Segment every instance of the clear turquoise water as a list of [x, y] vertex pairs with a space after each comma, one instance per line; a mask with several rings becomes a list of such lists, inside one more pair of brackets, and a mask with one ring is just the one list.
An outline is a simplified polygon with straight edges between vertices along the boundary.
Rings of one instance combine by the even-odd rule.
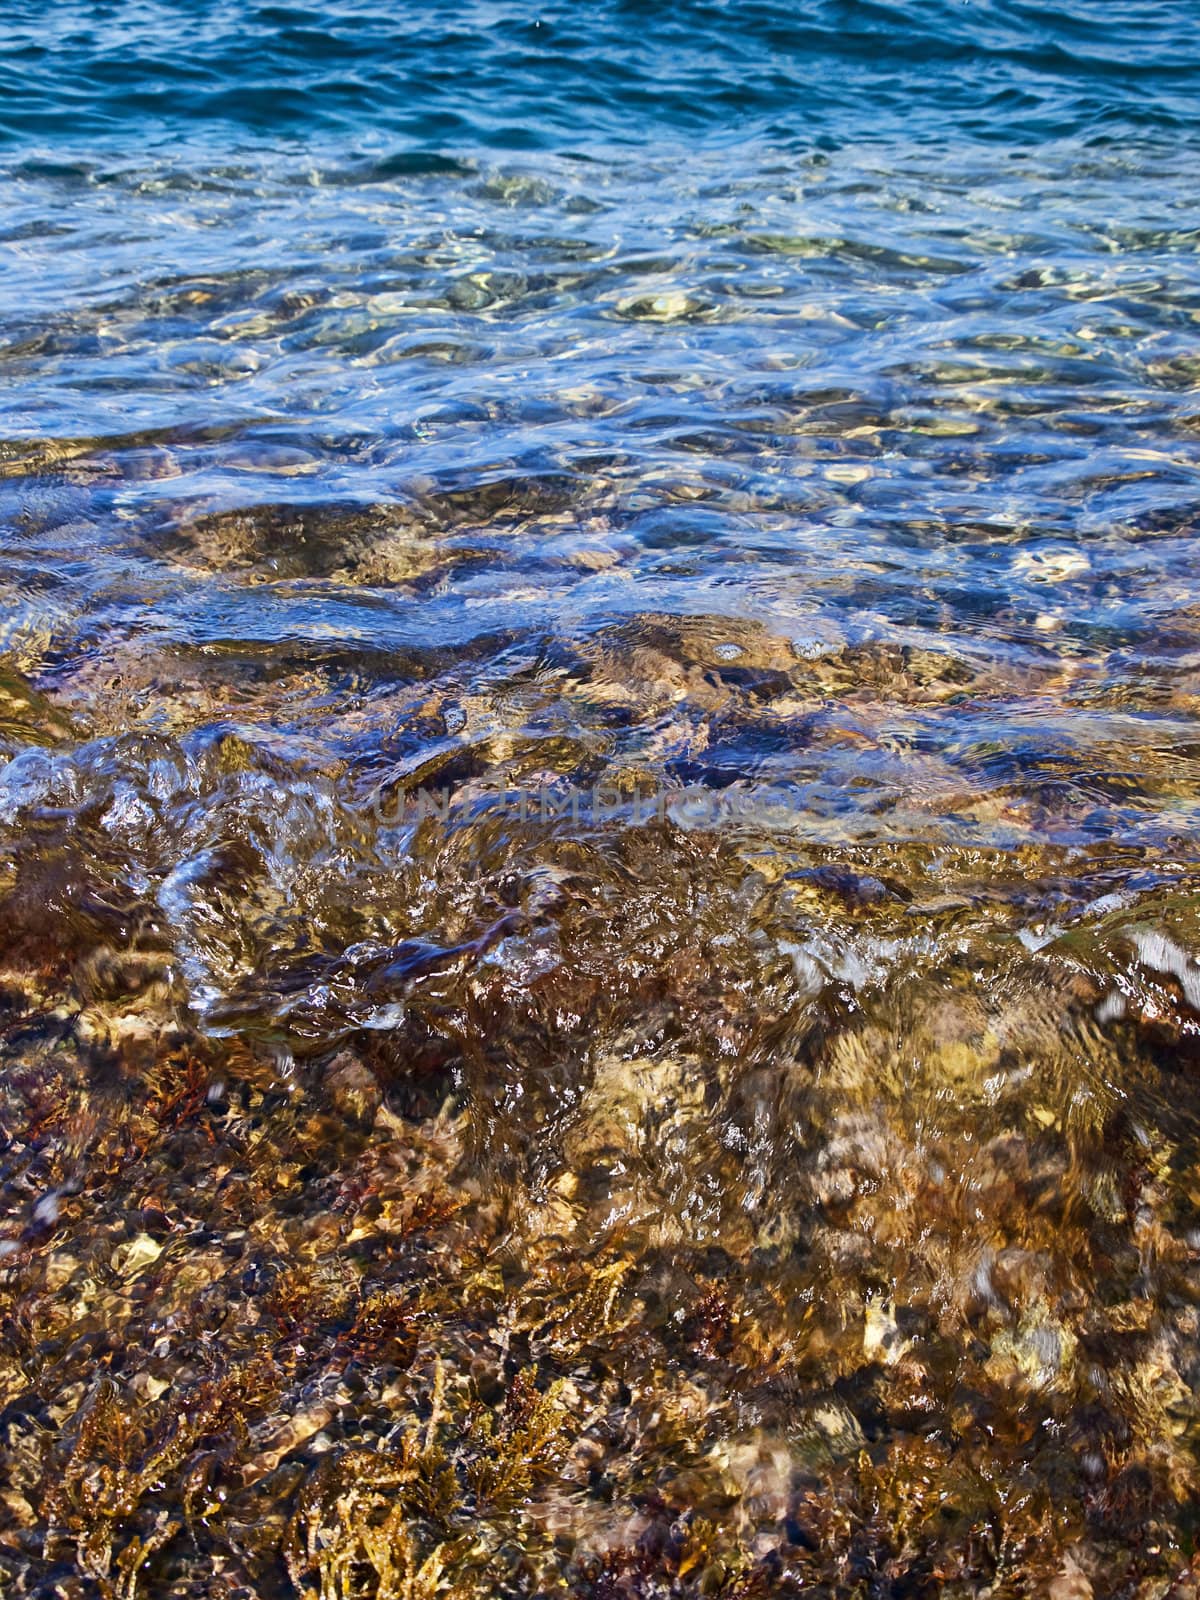
[[[433, 8], [106, 5], [9, 8], [0, 35], [3, 153], [3, 416], [6, 632], [47, 670], [122, 638], [253, 649], [268, 641], [458, 651], [499, 631], [571, 634], [651, 609], [751, 617], [809, 650], [826, 637], [915, 641], [1034, 678], [1064, 655], [1110, 686], [1168, 677], [1195, 602], [1197, 232], [1194, 183], [1200, 63], [1186, 5], [1147, 3], [1121, 14], [1079, 3], [1053, 10], [1024, 5], [557, 7], [527, 19], [481, 4], [446, 17]], [[178, 561], [170, 530], [204, 510], [411, 506], [440, 547], [437, 585], [323, 584], [332, 557], [269, 559], [255, 586]], [[948, 713], [930, 740], [1013, 733], [1027, 710], [994, 702]], [[617, 573], [576, 569], [562, 559], [585, 527], [622, 543]], [[38, 451], [57, 440], [101, 440], [72, 470], [52, 471]], [[1087, 562], [1049, 585], [1037, 559], [1067, 546]], [[476, 490], [501, 517], [464, 514]]]
[[[1141, 4], [1121, 15], [1080, 1], [1054, 11], [1027, 5], [600, 5], [519, 16], [487, 4], [446, 15], [435, 7], [17, 6], [0, 27], [3, 212], [0, 332], [0, 639], [13, 670], [70, 724], [39, 754], [18, 714], [1, 785], [14, 826], [34, 803], [111, 805], [141, 867], [115, 866], [120, 898], [155, 892], [230, 824], [193, 769], [230, 731], [249, 739], [293, 788], [323, 768], [338, 776], [334, 807], [433, 780], [501, 790], [515, 780], [747, 788], [786, 809], [786, 830], [818, 843], [914, 841], [993, 847], [1189, 852], [1197, 818], [1193, 719], [1200, 644], [1197, 151], [1200, 57], [1184, 4]], [[154, 751], [133, 736], [165, 740], [208, 821], [151, 792]], [[349, 878], [372, 873], [370, 849], [348, 854]]]

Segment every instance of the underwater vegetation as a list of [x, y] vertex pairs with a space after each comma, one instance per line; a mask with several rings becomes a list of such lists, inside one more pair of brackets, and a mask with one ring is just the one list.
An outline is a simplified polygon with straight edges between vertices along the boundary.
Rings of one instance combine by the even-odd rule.
[[[5, 715], [43, 761], [5, 823], [0, 1315], [0, 1567], [6, 1592], [43, 1596], [592, 1597], [827, 1595], [1183, 1595], [1195, 1592], [1200, 1301], [1200, 977], [1195, 865], [1123, 846], [812, 840], [786, 807], [703, 818], [524, 814], [461, 767], [456, 808], [388, 824], [247, 736], [123, 735], [95, 750], [62, 710], [10, 672]], [[759, 629], [653, 619], [562, 666], [555, 692], [593, 722], [623, 695], [648, 705], [679, 662], [672, 724], [816, 731], [814, 702], [848, 680], [927, 704], [946, 692], [935, 661], [801, 657]], [[583, 736], [505, 742], [503, 772], [578, 773]], [[739, 670], [688, 675], [689, 658], [734, 640]], [[1019, 802], [1035, 831], [1059, 796], [1036, 787]]]

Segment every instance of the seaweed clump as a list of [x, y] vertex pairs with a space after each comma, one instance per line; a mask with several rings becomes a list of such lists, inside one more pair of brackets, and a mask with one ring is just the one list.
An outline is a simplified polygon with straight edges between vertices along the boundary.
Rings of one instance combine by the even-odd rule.
[[[190, 748], [141, 735], [121, 748], [127, 831], [85, 806], [70, 830], [39, 800], [0, 880], [9, 938], [0, 1000], [0, 1574], [7, 1593], [70, 1600], [407, 1600], [563, 1596], [565, 1600], [748, 1600], [755, 1595], [1182, 1596], [1195, 1593], [1200, 1357], [1200, 1132], [1194, 871], [1160, 869], [1108, 846], [816, 843], [746, 814], [720, 829], [667, 815], [590, 822], [501, 811], [469, 762], [459, 769], [462, 815], [416, 822], [391, 862], [363, 844], [363, 815], [293, 774], [285, 828], [277, 819], [283, 760], [247, 738]], [[678, 695], [704, 695], [709, 732], [686, 756], [715, 784], [731, 756], [720, 719], [759, 713], [805, 675], [748, 633], [737, 673], [679, 676]], [[608, 716], [622, 686], [582, 657], [576, 688]], [[579, 759], [578, 728], [526, 752], [530, 771]], [[658, 655], [684, 647], [650, 631], [633, 659], [661, 687]], [[777, 711], [791, 738], [810, 715], [796, 703]]]

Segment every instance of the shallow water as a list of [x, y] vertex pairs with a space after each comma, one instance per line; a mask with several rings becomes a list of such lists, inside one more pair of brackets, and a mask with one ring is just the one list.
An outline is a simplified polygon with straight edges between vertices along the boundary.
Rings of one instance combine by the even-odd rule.
[[0, 30], [0, 883], [5, 928], [0, 993], [0, 1578], [18, 1594], [89, 1596], [908, 1594], [1193, 1594], [1200, 1365], [1200, 917], [1197, 913], [1200, 422], [1199, 50], [1187, 5], [944, 5], [599, 5], [515, 18], [497, 7], [181, 7], [145, 2], [9, 8]]

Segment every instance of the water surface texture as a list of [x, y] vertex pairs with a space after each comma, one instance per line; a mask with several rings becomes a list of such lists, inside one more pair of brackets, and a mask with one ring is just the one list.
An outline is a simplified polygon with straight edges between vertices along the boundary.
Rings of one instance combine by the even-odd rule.
[[1194, 1596], [1200, 1469], [1200, 183], [1200, 36], [1185, 0], [864, 4], [267, 5], [17, 2], [0, 26], [0, 1589], [45, 1600], [773, 1596]]

